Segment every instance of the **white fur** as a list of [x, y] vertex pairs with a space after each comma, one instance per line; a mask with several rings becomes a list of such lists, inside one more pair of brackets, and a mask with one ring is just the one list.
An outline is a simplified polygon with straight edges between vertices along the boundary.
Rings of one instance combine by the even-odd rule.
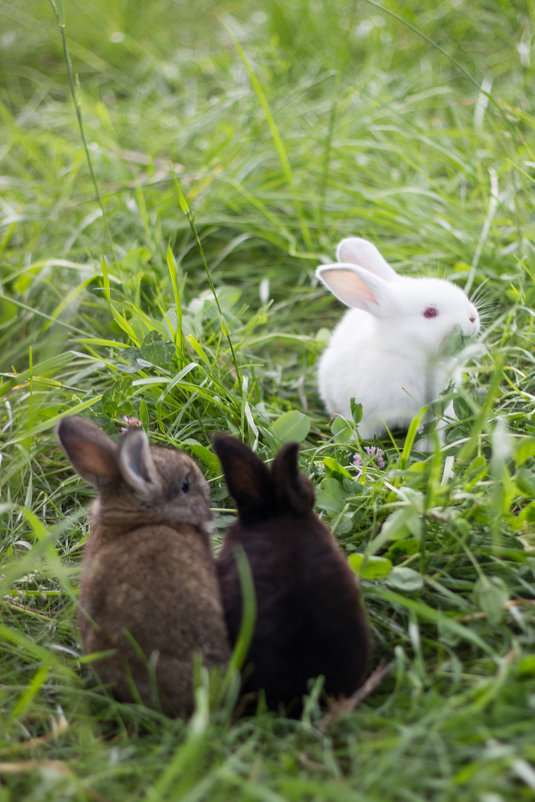
[[[320, 359], [318, 372], [319, 392], [329, 413], [350, 417], [350, 398], [362, 404], [363, 416], [359, 426], [360, 435], [366, 439], [383, 433], [386, 429], [407, 428], [415, 414], [447, 388], [450, 382], [458, 380], [460, 371], [459, 358], [446, 353], [449, 338], [459, 330], [464, 337], [473, 337], [480, 331], [479, 313], [462, 290], [444, 279], [403, 277], [395, 272], [371, 243], [361, 238], [346, 238], [337, 247], [337, 263], [317, 268], [317, 276], [334, 295], [350, 307], [334, 331], [328, 346]], [[437, 310], [436, 317], [426, 318], [424, 313], [430, 306]]]

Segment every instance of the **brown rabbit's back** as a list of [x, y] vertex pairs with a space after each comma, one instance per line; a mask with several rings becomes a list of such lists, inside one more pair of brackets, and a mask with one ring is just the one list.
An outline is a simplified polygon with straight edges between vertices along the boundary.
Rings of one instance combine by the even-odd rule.
[[[211, 631], [210, 618], [222, 614], [215, 571], [209, 547], [192, 527], [182, 527], [179, 535], [170, 526], [142, 527], [122, 536], [120, 541], [99, 537], [98, 532], [92, 533], [83, 562], [80, 602], [80, 622], [89, 640], [97, 642], [102, 638], [115, 638], [117, 633], [128, 630], [142, 648], [150, 651], [168, 646], [172, 637], [182, 643], [182, 649], [187, 650], [205, 630]], [[84, 612], [98, 624], [98, 628], [85, 625], [87, 618]]]
[[123, 677], [130, 671], [134, 677], [142, 702], [154, 705], [154, 694], [150, 692], [150, 670], [147, 665], [152, 664], [158, 681], [160, 700], [166, 712], [189, 714], [192, 706], [193, 654], [200, 653], [204, 666], [224, 665], [230, 655], [214, 565], [209, 546], [193, 527], [182, 527], [179, 534], [170, 526], [140, 528], [121, 536], [119, 541], [99, 536], [98, 530], [92, 533], [84, 559], [81, 588], [79, 622], [86, 653], [115, 650], [115, 654], [96, 660], [95, 667], [102, 679], [111, 683], [116, 696], [124, 702], [133, 699], [131, 689], [123, 684]]

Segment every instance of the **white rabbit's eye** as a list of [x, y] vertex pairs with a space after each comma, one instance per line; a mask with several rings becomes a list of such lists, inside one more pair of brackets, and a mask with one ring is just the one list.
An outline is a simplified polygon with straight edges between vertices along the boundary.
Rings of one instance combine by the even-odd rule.
[[425, 318], [433, 318], [437, 316], [438, 315], [438, 311], [436, 307], [429, 307], [425, 309], [424, 313], [423, 313]]

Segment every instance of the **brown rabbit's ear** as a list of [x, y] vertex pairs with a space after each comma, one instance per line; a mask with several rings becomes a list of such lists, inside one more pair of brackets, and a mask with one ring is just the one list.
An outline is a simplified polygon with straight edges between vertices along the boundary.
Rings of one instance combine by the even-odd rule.
[[151, 453], [148, 437], [143, 429], [132, 429], [125, 434], [119, 446], [119, 465], [122, 477], [127, 484], [143, 499], [149, 499], [158, 495], [161, 490], [161, 480], [154, 463]]
[[96, 488], [100, 489], [116, 480], [119, 475], [119, 469], [117, 457], [118, 445], [94, 423], [80, 416], [70, 416], [59, 421], [56, 432], [60, 442], [77, 473]]
[[299, 447], [298, 443], [289, 443], [282, 448], [274, 459], [271, 471], [272, 481], [279, 511], [285, 510], [298, 515], [311, 511], [314, 503], [314, 492], [312, 484], [298, 468], [298, 459]]
[[261, 517], [269, 517], [273, 512], [273, 497], [269, 470], [250, 448], [235, 438], [224, 434], [217, 434], [212, 437], [213, 446], [222, 466], [229, 492], [236, 503], [240, 519], [245, 521]]

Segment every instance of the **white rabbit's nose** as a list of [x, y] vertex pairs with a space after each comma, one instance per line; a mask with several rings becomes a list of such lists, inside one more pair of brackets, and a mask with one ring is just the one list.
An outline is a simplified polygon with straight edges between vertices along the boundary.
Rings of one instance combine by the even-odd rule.
[[480, 327], [480, 322], [478, 313], [475, 310], [469, 317], [470, 329], [469, 336], [475, 336], [479, 333]]

